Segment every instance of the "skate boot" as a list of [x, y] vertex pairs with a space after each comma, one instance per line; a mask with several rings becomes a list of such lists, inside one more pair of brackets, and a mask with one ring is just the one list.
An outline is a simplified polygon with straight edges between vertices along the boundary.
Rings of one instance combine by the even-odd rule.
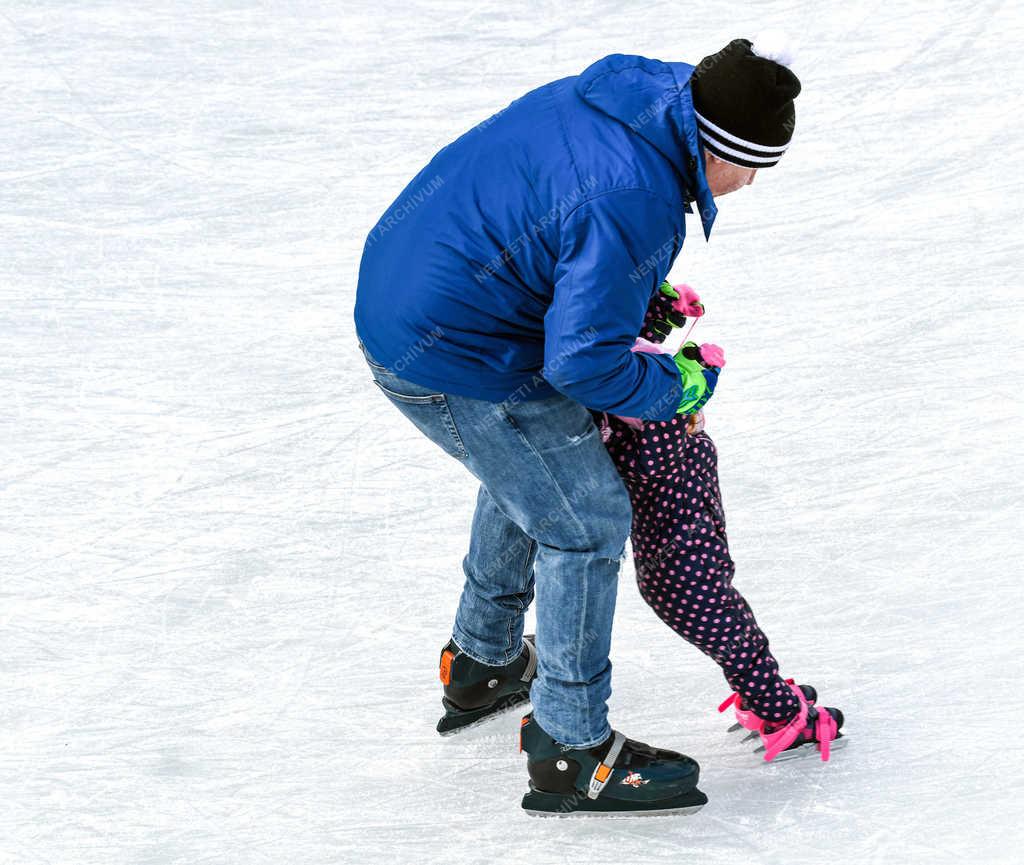
[[529, 698], [530, 684], [536, 673], [537, 657], [533, 634], [523, 637], [523, 650], [519, 657], [507, 665], [495, 667], [482, 664], [464, 654], [452, 639], [443, 649], [440, 658], [440, 679], [444, 687], [442, 702], [445, 713], [436, 726], [441, 735], [453, 734], [526, 702]]
[[[758, 738], [762, 730], [764, 723], [746, 703], [738, 692], [735, 692], [718, 707], [719, 713], [724, 713], [730, 706], [734, 706], [735, 722], [727, 729], [727, 733], [732, 734], [747, 730], [741, 741], [746, 741]], [[810, 685], [798, 685], [799, 688], [808, 704], [812, 705], [817, 701], [817, 691]], [[786, 684], [794, 686], [794, 679], [785, 679]]]
[[837, 750], [847, 743], [840, 730], [844, 722], [844, 715], [838, 708], [814, 706], [806, 697], [802, 689], [791, 685], [800, 705], [796, 716], [788, 722], [780, 723], [763, 722], [759, 734], [762, 744], [756, 749], [756, 753], [763, 752], [765, 761], [786, 760], [801, 756], [814, 750], [819, 751], [822, 761], [828, 761], [832, 750]]
[[696, 761], [677, 752], [655, 748], [629, 739], [614, 730], [605, 743], [586, 749], [577, 749], [558, 744], [530, 714], [523, 718], [520, 734], [520, 749], [528, 754], [529, 789], [522, 801], [522, 807], [532, 816], [647, 816], [694, 813], [706, 804], [707, 798], [697, 787], [699, 767]]

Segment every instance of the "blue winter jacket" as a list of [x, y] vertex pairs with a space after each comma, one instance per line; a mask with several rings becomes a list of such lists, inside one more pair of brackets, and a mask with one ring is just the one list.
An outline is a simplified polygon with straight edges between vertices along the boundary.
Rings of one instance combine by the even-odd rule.
[[717, 211], [706, 182], [688, 81], [692, 65], [613, 54], [591, 65], [581, 75], [552, 82], [527, 94], [442, 149], [406, 187], [368, 235], [361, 263], [355, 311], [357, 333], [375, 360], [412, 382], [444, 392], [492, 401], [543, 398], [558, 390], [589, 408], [648, 419], [672, 419], [682, 398], [679, 374], [670, 356], [631, 352], [650, 298], [678, 255], [684, 238], [684, 214], [695, 200], [707, 238]]

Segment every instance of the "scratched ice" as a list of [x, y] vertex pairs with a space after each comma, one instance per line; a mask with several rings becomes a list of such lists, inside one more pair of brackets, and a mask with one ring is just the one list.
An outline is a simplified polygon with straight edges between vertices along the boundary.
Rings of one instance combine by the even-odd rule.
[[[9, 0], [0, 13], [0, 863], [268, 863], [408, 862], [1017, 863], [1022, 839], [1021, 439], [1023, 14], [1012, 2], [683, 4], [664, 2], [286, 2], [70, 3]], [[655, 620], [624, 570], [614, 640], [613, 721], [632, 736], [683, 750], [700, 760], [710, 805], [693, 818], [610, 822], [529, 820], [517, 806], [526, 782], [514, 714], [462, 739], [438, 739], [435, 661], [454, 611], [474, 494], [471, 478], [414, 432], [374, 390], [356, 349], [350, 313], [362, 238], [407, 179], [442, 145], [528, 89], [617, 51], [692, 61], [767, 24], [798, 33], [801, 94], [795, 143], [781, 164], [723, 202], [711, 245], [694, 230], [671, 276], [699, 287], [712, 313], [699, 336], [726, 346], [730, 364], [707, 418], [718, 444], [737, 576], [789, 673], [812, 682], [847, 713], [851, 746], [830, 762], [760, 766], [726, 738], [715, 706], [726, 694], [717, 669]]]

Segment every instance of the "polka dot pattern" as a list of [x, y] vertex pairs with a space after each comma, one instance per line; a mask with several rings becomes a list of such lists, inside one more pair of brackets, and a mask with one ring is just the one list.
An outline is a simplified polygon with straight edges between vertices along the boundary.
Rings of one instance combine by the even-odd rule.
[[686, 434], [686, 415], [667, 421], [644, 422], [642, 430], [635, 430], [613, 416], [608, 416], [610, 432], [606, 445], [630, 493], [633, 508], [632, 541], [638, 585], [643, 598], [666, 624], [719, 664], [730, 686], [759, 717], [775, 722], [790, 719], [799, 709], [791, 690], [779, 673], [778, 666], [747, 602], [732, 584], [735, 566], [729, 554], [719, 485], [716, 447], [707, 433]]
[[658, 331], [657, 326], [669, 318], [674, 312], [671, 299], [660, 293], [659, 289], [655, 289], [650, 299], [642, 326], [640, 336], [649, 342], [660, 343], [664, 341], [664, 334]]

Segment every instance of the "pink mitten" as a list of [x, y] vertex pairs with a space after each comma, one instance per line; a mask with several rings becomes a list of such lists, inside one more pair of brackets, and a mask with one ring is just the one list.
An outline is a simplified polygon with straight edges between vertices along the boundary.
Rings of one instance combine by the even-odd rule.
[[699, 294], [687, 284], [680, 284], [672, 287], [679, 296], [672, 303], [673, 309], [685, 316], [696, 318], [700, 317], [704, 315], [704, 307], [700, 300]]
[[701, 359], [706, 366], [722, 368], [726, 365], [724, 351], [719, 345], [708, 343], [701, 344], [699, 351]]

